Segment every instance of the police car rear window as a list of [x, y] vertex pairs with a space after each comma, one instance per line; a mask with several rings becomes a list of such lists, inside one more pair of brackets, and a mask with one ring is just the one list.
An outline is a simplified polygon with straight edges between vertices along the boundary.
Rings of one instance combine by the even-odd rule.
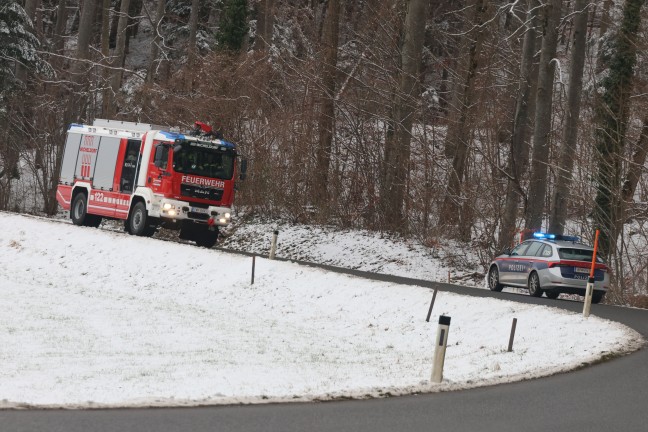
[[[587, 261], [591, 262], [592, 258], [593, 251], [591, 250], [572, 248], [559, 248], [558, 253], [560, 258], [566, 260]], [[601, 263], [605, 262], [597, 255], [597, 262]]]

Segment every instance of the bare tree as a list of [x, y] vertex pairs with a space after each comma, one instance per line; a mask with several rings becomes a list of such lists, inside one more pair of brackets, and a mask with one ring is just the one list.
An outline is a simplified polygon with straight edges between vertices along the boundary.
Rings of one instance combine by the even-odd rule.
[[328, 203], [328, 195], [327, 191], [332, 148], [335, 125], [335, 104], [337, 76], [337, 58], [339, 31], [340, 9], [340, 0], [329, 0], [325, 21], [321, 47], [321, 66], [322, 94], [320, 102], [320, 111], [318, 128], [319, 136], [316, 153], [315, 188], [315, 202], [324, 209]]
[[275, 9], [275, 0], [259, 0], [257, 4], [257, 27], [255, 43], [255, 49], [267, 49], [272, 43], [272, 38], [274, 25]]
[[[121, 0], [117, 32], [116, 46], [111, 65], [115, 68], [111, 80], [111, 93], [113, 97], [117, 94], [121, 86], [123, 75], [123, 67], [125, 59], [125, 55], [126, 39], [127, 35], [126, 31], [128, 22], [128, 13], [130, 4], [130, 0]], [[115, 108], [114, 103], [110, 103], [107, 107], [105, 114], [109, 116], [113, 116]]]
[[619, 203], [621, 164], [630, 106], [630, 100], [637, 54], [637, 39], [641, 21], [641, 9], [645, 2], [640, 0], [625, 0], [622, 23], [615, 40], [614, 54], [610, 60], [609, 73], [603, 81], [603, 93], [598, 101], [597, 112], [597, 152], [598, 156], [597, 191], [594, 219], [601, 229], [600, 244], [602, 255], [607, 257], [613, 252], [623, 221]]
[[567, 102], [567, 110], [563, 133], [563, 141], [558, 160], [557, 177], [552, 198], [549, 231], [553, 233], [563, 234], [567, 216], [568, 200], [577, 143], [584, 69], [586, 50], [586, 39], [589, 10], [587, 0], [576, 0], [574, 8], [576, 13], [574, 20], [573, 34], [574, 40], [571, 48], [570, 69]]
[[399, 80], [399, 90], [395, 95], [392, 114], [393, 134], [386, 138], [383, 174], [381, 185], [380, 201], [386, 228], [397, 230], [403, 230], [407, 229], [403, 212], [403, 207], [410, 154], [410, 146], [415, 104], [419, 97], [418, 75], [420, 68], [425, 31], [425, 25], [429, 1], [425, 0], [409, 0], [404, 29], [405, 34], [401, 55], [401, 68]]
[[536, 107], [533, 140], [531, 169], [525, 226], [527, 233], [540, 230], [545, 206], [545, 197], [547, 189], [547, 180], [549, 149], [549, 141], [551, 133], [553, 95], [554, 91], [554, 78], [556, 62], [556, 54], [558, 39], [558, 27], [561, 18], [562, 0], [549, 0], [543, 10], [543, 36], [541, 49], [536, 99], [535, 103]]
[[196, 74], [193, 72], [196, 62], [196, 41], [198, 26], [198, 14], [200, 6], [200, 0], [192, 0], [192, 3], [189, 21], [188, 57], [187, 66], [188, 70], [186, 76], [186, 91], [191, 92], [193, 85], [193, 78]]
[[498, 239], [498, 246], [500, 250], [512, 244], [516, 226], [520, 197], [524, 198], [524, 192], [522, 188], [522, 177], [528, 165], [528, 159], [529, 149], [527, 144], [530, 114], [529, 104], [533, 88], [536, 84], [537, 74], [533, 66], [536, 45], [538, 18], [540, 0], [530, 0], [525, 24], [526, 30], [523, 41], [520, 74], [519, 90], [516, 102], [511, 138], [508, 167], [510, 176], [507, 180], [506, 199]]
[[439, 226], [456, 225], [460, 217], [462, 186], [469, 150], [470, 131], [468, 122], [470, 111], [474, 101], [475, 94], [474, 89], [486, 26], [484, 25], [486, 18], [490, 13], [490, 2], [485, 0], [472, 0], [469, 7], [473, 10], [471, 22], [473, 29], [464, 34], [461, 51], [468, 53], [459, 59], [457, 79], [449, 112], [449, 122], [446, 140], [446, 155], [452, 155], [452, 165], [448, 177], [448, 190], [442, 206], [439, 222]]
[[166, 0], [157, 0], [155, 20], [152, 24], [154, 33], [154, 37], [151, 46], [149, 65], [146, 80], [147, 84], [152, 84], [154, 80], [155, 76], [156, 64], [158, 60], [158, 57], [162, 40], [160, 27], [165, 14], [165, 10]]

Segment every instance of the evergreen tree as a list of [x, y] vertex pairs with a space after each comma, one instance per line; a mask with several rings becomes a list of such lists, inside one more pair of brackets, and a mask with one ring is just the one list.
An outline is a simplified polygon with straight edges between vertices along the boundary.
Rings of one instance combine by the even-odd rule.
[[16, 77], [16, 65], [20, 64], [31, 70], [43, 71], [45, 64], [40, 60], [37, 51], [40, 42], [31, 31], [32, 24], [21, 5], [14, 0], [3, 0], [0, 10], [0, 114], [5, 108], [5, 100], [10, 92], [22, 84]]
[[226, 0], [224, 3], [221, 20], [218, 33], [218, 41], [222, 48], [234, 51], [238, 51], [242, 48], [248, 29], [247, 4], [246, 0]]

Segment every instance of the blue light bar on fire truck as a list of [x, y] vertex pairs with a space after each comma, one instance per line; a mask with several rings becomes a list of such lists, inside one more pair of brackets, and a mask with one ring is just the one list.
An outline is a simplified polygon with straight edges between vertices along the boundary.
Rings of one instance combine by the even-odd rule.
[[552, 240], [559, 240], [575, 242], [579, 242], [580, 238], [576, 236], [569, 236], [557, 234], [544, 233], [540, 232], [535, 232], [534, 234], [533, 232], [533, 237], [537, 239]]

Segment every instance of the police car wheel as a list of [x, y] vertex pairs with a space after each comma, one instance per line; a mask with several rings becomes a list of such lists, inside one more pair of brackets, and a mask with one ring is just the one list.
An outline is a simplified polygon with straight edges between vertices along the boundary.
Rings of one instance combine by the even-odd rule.
[[547, 298], [552, 299], [556, 299], [559, 297], [560, 293], [558, 292], [550, 291], [546, 291], [545, 294]]
[[594, 290], [594, 291], [592, 294], [592, 303], [597, 304], [601, 302], [605, 294], [605, 292], [601, 291]]
[[496, 266], [492, 266], [489, 271], [488, 278], [488, 285], [490, 290], [492, 291], [501, 292], [503, 288], [503, 286], [499, 281], [499, 272]]
[[538, 275], [535, 271], [529, 276], [528, 285], [529, 294], [534, 297], [541, 297], [543, 293], [543, 291], [540, 286], [540, 283]]

